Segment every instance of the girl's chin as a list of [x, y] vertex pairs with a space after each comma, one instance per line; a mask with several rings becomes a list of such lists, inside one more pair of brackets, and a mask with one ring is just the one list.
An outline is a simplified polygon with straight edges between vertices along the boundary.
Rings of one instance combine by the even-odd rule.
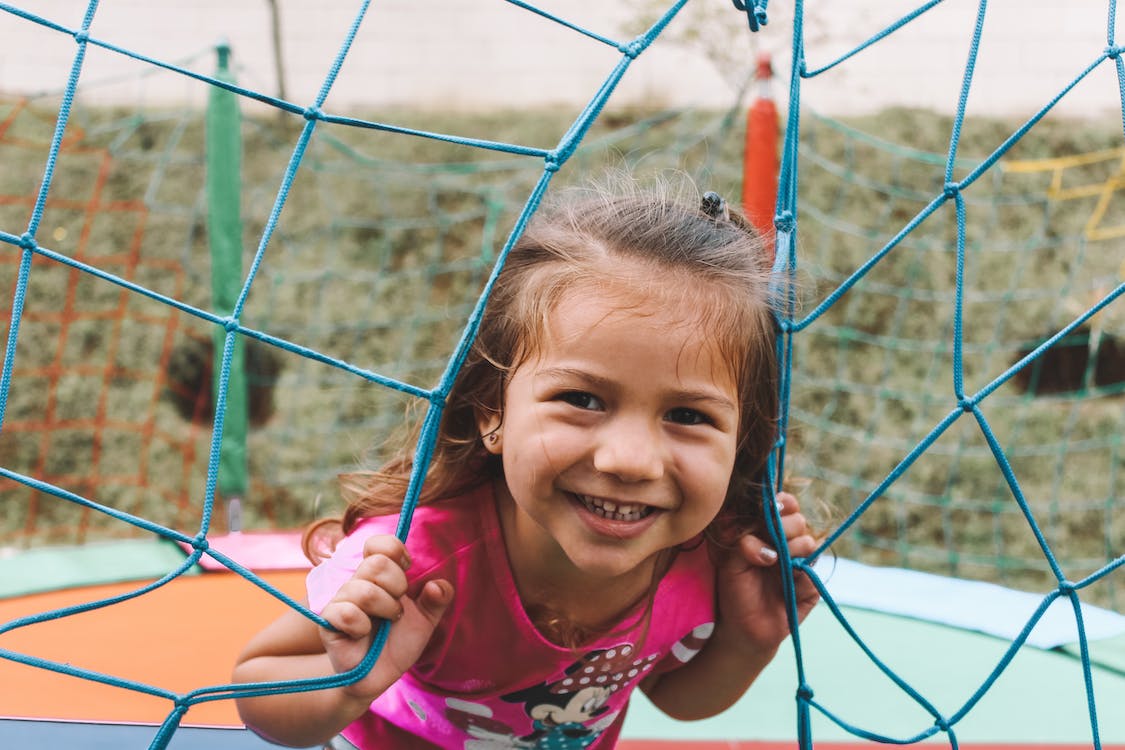
[[645, 573], [646, 579], [651, 569], [650, 562], [652, 558], [645, 558], [638, 560], [613, 560], [576, 559], [572, 558], [571, 562], [587, 581], [620, 581]]
[[588, 582], [593, 580], [618, 581], [640, 575], [647, 582], [650, 578], [654, 563], [662, 550], [648, 551], [637, 549], [624, 549], [602, 545], [592, 545], [579, 542], [572, 544], [563, 544], [563, 550], [575, 572]]

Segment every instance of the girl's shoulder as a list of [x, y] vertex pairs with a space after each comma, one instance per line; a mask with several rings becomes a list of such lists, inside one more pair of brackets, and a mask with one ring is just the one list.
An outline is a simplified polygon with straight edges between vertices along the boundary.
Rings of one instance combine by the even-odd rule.
[[[465, 558], [473, 555], [485, 559], [487, 545], [498, 542], [498, 525], [489, 519], [495, 515], [490, 485], [484, 485], [457, 496], [434, 501], [414, 508], [410, 516], [406, 545], [412, 560], [410, 575], [413, 580], [424, 582], [430, 574], [455, 570]], [[402, 514], [397, 514], [364, 517], [337, 543], [331, 555], [310, 571], [306, 581], [310, 607], [323, 606], [354, 573], [363, 560], [364, 543], [373, 535], [396, 535]]]
[[[468, 547], [498, 541], [498, 527], [491, 484], [485, 483], [454, 496], [438, 499], [415, 507], [410, 515], [406, 543], [416, 570], [422, 571], [452, 557]], [[361, 553], [364, 541], [373, 534], [396, 534], [402, 518], [402, 513], [370, 517], [362, 519], [340, 544], [336, 550], [353, 548]]]
[[[410, 513], [408, 532], [408, 539], [417, 535], [439, 535], [467, 533], [489, 525], [488, 513], [493, 503], [491, 486], [486, 483], [469, 489], [457, 495], [442, 498], [418, 505]], [[364, 517], [347, 535], [346, 539], [360, 538], [360, 542], [373, 534], [396, 534], [402, 517], [401, 512], [385, 515]]]

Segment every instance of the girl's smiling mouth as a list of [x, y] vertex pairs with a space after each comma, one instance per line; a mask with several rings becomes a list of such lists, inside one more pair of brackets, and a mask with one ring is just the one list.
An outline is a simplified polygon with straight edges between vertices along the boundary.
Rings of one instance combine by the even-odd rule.
[[599, 518], [617, 522], [634, 522], [642, 520], [655, 512], [656, 508], [646, 505], [635, 503], [623, 503], [588, 495], [574, 494], [574, 496], [585, 509]]

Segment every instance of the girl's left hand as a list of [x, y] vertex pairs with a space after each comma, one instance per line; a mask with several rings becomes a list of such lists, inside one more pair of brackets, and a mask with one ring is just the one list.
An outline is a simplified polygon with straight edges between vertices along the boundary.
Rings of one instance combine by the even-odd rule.
[[[720, 624], [740, 634], [739, 640], [754, 650], [772, 653], [789, 634], [789, 625], [777, 552], [772, 547], [768, 539], [747, 533], [741, 537], [718, 571], [717, 588]], [[782, 492], [777, 495], [782, 526], [787, 542], [790, 557], [805, 557], [818, 547], [794, 495]], [[819, 593], [806, 574], [799, 572], [794, 575], [798, 623], [803, 620], [819, 600]]]

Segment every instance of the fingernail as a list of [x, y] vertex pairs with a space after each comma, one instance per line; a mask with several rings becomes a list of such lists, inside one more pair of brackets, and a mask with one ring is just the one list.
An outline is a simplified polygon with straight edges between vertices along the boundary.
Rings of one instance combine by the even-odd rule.
[[408, 551], [404, 550], [403, 558], [402, 562], [402, 566], [404, 570], [409, 570], [412, 564], [412, 559]]
[[779, 514], [784, 512], [784, 503], [779, 499], [775, 500], [775, 504]]
[[769, 547], [762, 547], [761, 551], [761, 555], [769, 561], [772, 562], [776, 561], [778, 557], [778, 553], [773, 549]]

